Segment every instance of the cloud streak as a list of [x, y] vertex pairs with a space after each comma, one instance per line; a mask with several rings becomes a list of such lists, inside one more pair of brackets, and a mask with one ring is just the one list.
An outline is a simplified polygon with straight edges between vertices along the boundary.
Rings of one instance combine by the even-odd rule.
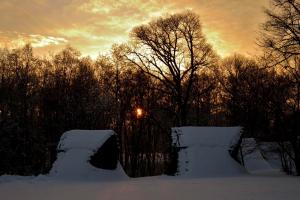
[[50, 46], [55, 45], [60, 45], [69, 43], [67, 39], [61, 37], [45, 36], [37, 34], [29, 34], [13, 31], [15, 32], [0, 32], [0, 39], [1, 43], [0, 47], [5, 48], [3, 47], [10, 48], [16, 48], [22, 46], [23, 46], [27, 43], [31, 43], [32, 46], [37, 48]]

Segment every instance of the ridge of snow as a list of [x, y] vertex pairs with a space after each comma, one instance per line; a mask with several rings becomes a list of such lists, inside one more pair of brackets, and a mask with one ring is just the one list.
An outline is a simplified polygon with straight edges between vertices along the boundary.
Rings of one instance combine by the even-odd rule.
[[244, 138], [242, 142], [242, 148], [243, 156], [245, 167], [246, 168], [248, 172], [253, 173], [278, 173], [280, 172], [280, 168], [276, 168], [271, 165], [263, 156], [259, 147], [259, 146], [254, 138]]

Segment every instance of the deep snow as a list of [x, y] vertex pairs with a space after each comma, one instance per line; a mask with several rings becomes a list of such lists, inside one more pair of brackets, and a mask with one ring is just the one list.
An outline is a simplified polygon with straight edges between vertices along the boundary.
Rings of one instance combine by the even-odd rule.
[[[110, 131], [72, 131], [64, 134], [58, 148], [60, 152], [57, 160], [50, 174], [46, 176], [31, 177], [9, 176], [0, 176], [0, 200], [84, 200], [137, 200], [141, 199], [146, 200], [192, 200], [196, 199], [209, 200], [298, 200], [300, 196], [300, 178], [278, 174], [249, 174], [228, 155], [228, 150], [239, 131], [239, 127], [226, 129], [221, 128], [182, 127], [184, 128], [174, 128], [172, 132], [181, 134], [179, 138], [173, 134], [179, 141], [178, 145], [186, 147], [179, 153], [180, 167], [179, 176], [163, 176], [139, 178], [127, 178], [120, 166], [117, 170], [103, 170], [94, 168], [87, 162], [90, 156], [114, 133]], [[253, 155], [249, 154], [246, 160], [253, 163], [248, 169], [269, 167], [259, 152], [255, 150]]]

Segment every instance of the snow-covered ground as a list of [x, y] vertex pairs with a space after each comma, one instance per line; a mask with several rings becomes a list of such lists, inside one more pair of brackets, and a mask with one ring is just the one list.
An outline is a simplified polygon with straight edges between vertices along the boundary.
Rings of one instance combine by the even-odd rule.
[[[192, 200], [196, 199], [207, 200], [298, 200], [300, 196], [300, 178], [276, 173], [267, 173], [265, 169], [270, 167], [256, 148], [245, 158], [249, 165], [248, 172], [258, 170], [264, 173], [255, 174], [247, 173], [245, 169], [239, 165], [228, 156], [228, 150], [232, 141], [239, 132], [239, 128], [211, 128], [185, 127], [183, 128], [174, 128], [173, 133], [179, 133], [179, 146], [184, 147], [179, 154], [179, 171], [178, 176], [163, 176], [139, 178], [127, 178], [120, 166], [115, 170], [105, 170], [93, 168], [88, 162], [89, 157], [114, 133], [110, 131], [72, 131], [64, 134], [58, 147], [60, 154], [50, 174], [46, 176], [31, 177], [9, 176], [0, 176], [0, 199], [7, 200], [102, 200], [178, 200]], [[256, 143], [252, 139], [247, 144]]]
[[206, 200], [299, 200], [300, 194], [300, 179], [296, 177], [278, 176], [259, 176], [250, 175], [238, 177], [208, 178], [186, 179], [181, 179], [169, 177], [155, 177], [131, 179], [124, 181], [90, 182], [80, 181], [81, 182], [71, 181], [66, 182], [62, 181], [39, 181], [35, 180], [27, 181], [19, 181], [4, 183], [0, 183], [0, 195], [2, 200], [141, 200], [193, 200], [197, 199]]

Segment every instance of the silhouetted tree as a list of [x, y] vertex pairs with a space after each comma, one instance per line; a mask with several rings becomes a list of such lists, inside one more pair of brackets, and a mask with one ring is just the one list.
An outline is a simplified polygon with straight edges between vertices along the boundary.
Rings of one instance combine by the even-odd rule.
[[[266, 9], [267, 20], [263, 25], [262, 37], [260, 41], [260, 45], [263, 46], [266, 53], [266, 56], [269, 61], [269, 66], [274, 67], [282, 71], [280, 73], [286, 73], [285, 77], [289, 80], [291, 88], [290, 92], [286, 94], [288, 100], [287, 102], [290, 108], [285, 111], [285, 116], [289, 119], [292, 115], [294, 120], [296, 120], [298, 124], [300, 123], [299, 119], [300, 107], [300, 27], [299, 21], [300, 15], [300, 4], [299, 0], [272, 0], [272, 6], [270, 9]], [[289, 153], [290, 157], [294, 162], [297, 173], [300, 176], [300, 146], [299, 135], [300, 131], [298, 126], [292, 126], [296, 129], [291, 130], [291, 125], [290, 128], [289, 134], [286, 134], [283, 140], [287, 140], [292, 148], [293, 154]]]
[[[177, 125], [186, 125], [187, 123], [188, 106], [196, 72], [201, 68], [206, 67], [213, 64], [215, 58], [214, 53], [211, 47], [206, 41], [204, 36], [202, 33], [200, 21], [197, 15], [191, 12], [183, 12], [185, 13], [175, 14], [165, 17], [160, 18], [151, 22], [146, 25], [139, 26], [133, 29], [132, 34], [133, 45], [129, 51], [128, 60], [129, 60], [146, 73], [163, 83], [166, 87], [168, 92], [172, 94], [177, 120]], [[184, 87], [184, 82], [187, 86]]]
[[0, 69], [1, 67], [0, 98], [0, 137], [1, 141], [0, 154], [1, 159], [0, 174], [5, 173], [26, 175], [43, 171], [45, 161], [43, 155], [46, 151], [46, 147], [44, 138], [40, 131], [40, 127], [38, 123], [39, 114], [38, 103], [38, 95], [40, 87], [36, 68], [39, 64], [39, 60], [33, 56], [33, 52], [30, 45], [26, 45], [21, 49], [11, 50], [13, 51], [5, 50], [1, 53]]

